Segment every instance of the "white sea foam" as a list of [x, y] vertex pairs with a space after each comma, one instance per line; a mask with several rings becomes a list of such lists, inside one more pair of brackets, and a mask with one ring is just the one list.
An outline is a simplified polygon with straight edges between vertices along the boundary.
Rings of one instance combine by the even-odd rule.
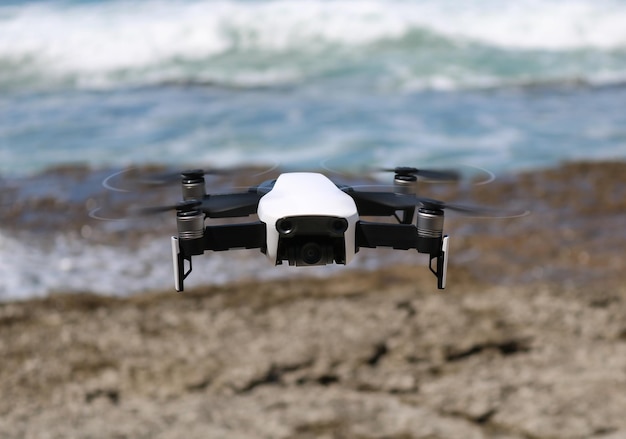
[[[104, 245], [90, 245], [76, 236], [59, 235], [51, 242], [42, 245], [31, 239], [16, 239], [0, 233], [0, 300], [12, 300], [46, 295], [52, 292], [90, 292], [109, 295], [127, 295], [141, 291], [162, 290], [173, 284], [168, 237], [147, 239], [135, 248]], [[219, 284], [240, 278], [253, 277], [261, 274], [267, 263], [263, 258], [253, 258], [246, 251], [234, 256], [239, 270], [232, 268], [232, 259], [225, 258], [225, 254], [216, 254], [203, 261], [198, 260], [194, 272], [187, 285], [191, 287], [206, 283]]]
[[[399, 0], [335, 1], [311, 0], [297, 1], [178, 1], [152, 0], [135, 3], [128, 0], [72, 5], [38, 3], [22, 6], [0, 7], [0, 67], [16, 82], [33, 80], [36, 76], [41, 81], [59, 80], [90, 87], [124, 83], [151, 83], [166, 80], [204, 80], [256, 85], [293, 82], [327, 67], [325, 63], [335, 63], [338, 69], [346, 56], [333, 56], [333, 50], [368, 50], [378, 45], [401, 41], [413, 32], [428, 32], [445, 39], [457, 49], [477, 43], [506, 50], [568, 51], [585, 50], [612, 52], [626, 48], [626, 3], [616, 0], [526, 0], [504, 3], [493, 0], [474, 0], [461, 3], [450, 0], [411, 2]], [[424, 81], [432, 86], [452, 87], [459, 80], [443, 71], [426, 77]], [[420, 49], [431, 50], [430, 42], [412, 42], [405, 49], [408, 54]], [[482, 71], [469, 69], [470, 79]]]
[[445, 35], [470, 39], [505, 48], [515, 48], [545, 50], [566, 50], [590, 48], [607, 49], [622, 48], [626, 46], [626, 4], [619, 1], [554, 0], [550, 1], [538, 0], [525, 0], [517, 2], [477, 1], [463, 2], [463, 6], [455, 2], [430, 2], [425, 6], [426, 18], [421, 24]]
[[[45, 296], [52, 293], [90, 292], [103, 295], [126, 296], [141, 292], [173, 289], [173, 278], [169, 238], [165, 236], [146, 239], [135, 248], [119, 246], [90, 244], [76, 236], [64, 234], [45, 244], [10, 236], [0, 230], [0, 301], [17, 300]], [[322, 277], [346, 269], [369, 269], [396, 261], [423, 264], [423, 258], [411, 252], [390, 253], [380, 252], [375, 253], [362, 252], [350, 267], [337, 266], [307, 267], [274, 266], [256, 250], [242, 250], [231, 252], [215, 252], [194, 258], [194, 270], [185, 283], [186, 287], [191, 288], [203, 285], [217, 285], [240, 280], [263, 280], [302, 276]]]

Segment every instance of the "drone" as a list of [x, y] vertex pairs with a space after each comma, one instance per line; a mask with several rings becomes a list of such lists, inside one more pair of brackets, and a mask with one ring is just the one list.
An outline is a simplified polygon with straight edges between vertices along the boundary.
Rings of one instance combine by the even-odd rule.
[[[412, 189], [419, 176], [431, 180], [458, 180], [458, 172], [443, 170], [422, 170], [411, 167], [398, 167], [384, 170], [394, 172], [394, 184], [388, 192], [361, 191], [358, 187], [335, 183], [324, 174], [316, 172], [287, 172], [242, 192], [209, 194], [206, 190], [205, 171], [201, 169], [188, 170], [180, 174], [183, 201], [173, 206], [150, 208], [150, 212], [176, 210], [177, 235], [171, 237], [175, 290], [180, 292], [184, 291], [184, 282], [193, 271], [192, 258], [208, 252], [218, 252], [239, 249], [257, 249], [275, 265], [287, 263], [291, 266], [317, 266], [331, 264], [348, 265], [361, 248], [391, 248], [397, 250], [413, 250], [429, 256], [428, 268], [436, 276], [438, 289], [446, 289], [449, 252], [449, 236], [443, 233], [445, 209], [472, 215], [493, 214], [493, 209], [460, 205], [417, 196]], [[227, 218], [246, 218], [256, 214], [255, 219], [247, 222], [214, 223]]]

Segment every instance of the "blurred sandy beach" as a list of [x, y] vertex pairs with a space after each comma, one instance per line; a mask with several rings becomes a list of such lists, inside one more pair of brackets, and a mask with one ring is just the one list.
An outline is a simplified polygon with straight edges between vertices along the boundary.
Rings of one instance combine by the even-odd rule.
[[[578, 162], [547, 170], [516, 174], [471, 190], [474, 201], [497, 205], [528, 204], [533, 213], [525, 218], [505, 220], [449, 219], [448, 232], [454, 237], [448, 290], [438, 292], [424, 264], [383, 266], [375, 271], [344, 270], [322, 279], [305, 275], [265, 281], [234, 281], [177, 294], [168, 285], [122, 298], [85, 293], [54, 294], [46, 298], [4, 302], [0, 306], [0, 419], [0, 436], [8, 438], [173, 438], [177, 437], [282, 438], [626, 438], [626, 284], [624, 275], [626, 163]], [[455, 188], [443, 195], [454, 198]]]

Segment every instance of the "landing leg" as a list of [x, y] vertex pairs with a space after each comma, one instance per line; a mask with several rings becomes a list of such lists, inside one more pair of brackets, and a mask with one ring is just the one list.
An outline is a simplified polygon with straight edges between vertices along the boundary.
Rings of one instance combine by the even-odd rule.
[[[438, 289], [445, 289], [447, 280], [448, 252], [449, 254], [449, 236], [445, 235], [442, 240], [441, 250], [439, 254], [431, 257], [430, 269], [437, 278], [438, 282]], [[436, 270], [432, 268], [432, 261], [436, 258]]]

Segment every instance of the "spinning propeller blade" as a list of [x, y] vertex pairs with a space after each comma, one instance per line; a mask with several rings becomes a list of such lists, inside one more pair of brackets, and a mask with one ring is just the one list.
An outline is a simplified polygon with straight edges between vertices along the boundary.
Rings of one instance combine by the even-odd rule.
[[411, 176], [420, 177], [428, 180], [445, 181], [459, 181], [461, 178], [461, 174], [459, 171], [451, 169], [446, 170], [444, 169], [440, 170], [428, 169], [418, 169], [414, 167], [410, 167], [400, 166], [401, 167], [385, 168], [380, 169], [381, 172], [392, 172], [397, 175], [402, 176]]
[[278, 168], [278, 163], [266, 166], [244, 166], [232, 168], [187, 169], [188, 170], [157, 173], [138, 179], [139, 184], [146, 186], [157, 187], [179, 183], [186, 178], [193, 179], [201, 178], [205, 176], [247, 176], [251, 178], [256, 178], [262, 175], [270, 173]]
[[467, 216], [491, 218], [513, 218], [525, 216], [531, 213], [527, 210], [522, 211], [516, 210], [509, 210], [493, 208], [483, 206], [463, 205], [465, 204], [450, 203], [428, 198], [416, 197], [417, 201], [423, 208], [437, 210], [451, 210]]
[[160, 214], [165, 212], [174, 211], [185, 211], [200, 210], [203, 201], [197, 200], [190, 200], [188, 201], [184, 201], [171, 205], [143, 207], [135, 209], [134, 213], [141, 216], [148, 215], [153, 215]]
[[202, 177], [206, 175], [229, 175], [233, 172], [229, 170], [223, 169], [191, 169], [183, 171], [176, 171], [160, 173], [157, 173], [137, 179], [138, 183], [147, 186], [157, 187], [161, 186], [165, 186], [178, 183], [187, 176], [191, 176]]
[[263, 194], [255, 192], [244, 192], [240, 193], [211, 195], [206, 197], [202, 200], [190, 200], [172, 205], [156, 206], [137, 209], [137, 213], [141, 215], [153, 215], [175, 210], [181, 212], [192, 211], [196, 210], [202, 212], [211, 218], [221, 218], [247, 216], [256, 213], [258, 203]]
[[509, 210], [478, 206], [450, 203], [429, 198], [419, 197], [412, 194], [404, 194], [389, 192], [363, 192], [357, 191], [352, 188], [347, 188], [345, 191], [354, 199], [362, 215], [390, 215], [394, 212], [419, 207], [435, 210], [451, 210], [466, 216], [493, 218], [514, 218], [528, 215], [528, 211]]

